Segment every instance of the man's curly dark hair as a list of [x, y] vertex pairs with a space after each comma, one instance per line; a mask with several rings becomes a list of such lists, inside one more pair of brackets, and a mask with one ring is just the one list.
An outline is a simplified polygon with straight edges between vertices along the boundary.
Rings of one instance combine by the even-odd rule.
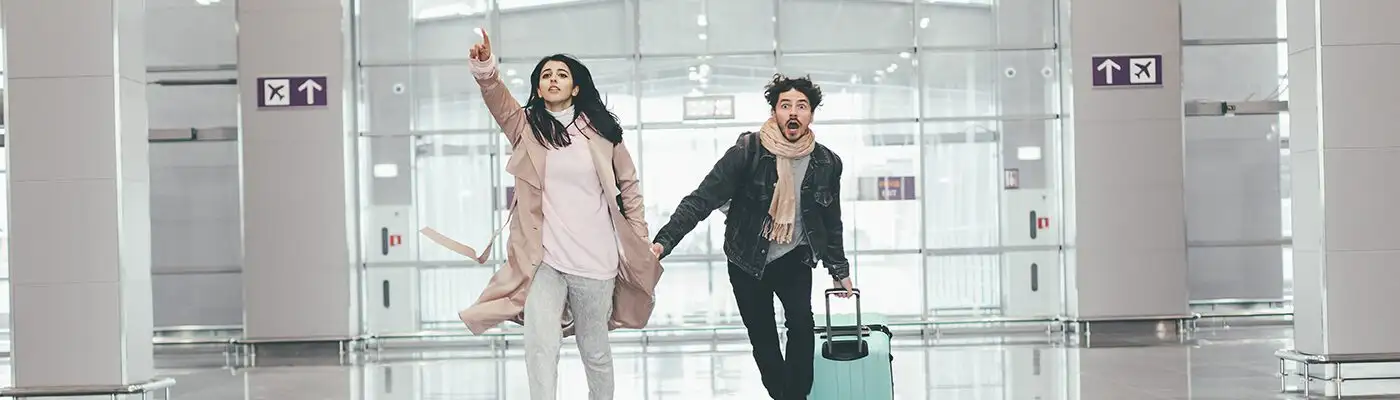
[[822, 91], [820, 87], [812, 81], [809, 76], [804, 76], [796, 78], [790, 78], [782, 74], [775, 74], [772, 80], [765, 87], [764, 95], [767, 101], [770, 105], [770, 110], [775, 110], [780, 94], [794, 89], [806, 96], [812, 110], [815, 111], [822, 101]]

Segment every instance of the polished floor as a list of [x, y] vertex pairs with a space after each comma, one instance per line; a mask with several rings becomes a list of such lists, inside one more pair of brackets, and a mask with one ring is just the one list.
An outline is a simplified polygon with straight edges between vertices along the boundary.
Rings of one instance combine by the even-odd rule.
[[[1108, 399], [1301, 399], [1300, 393], [1281, 393], [1274, 350], [1290, 346], [1290, 328], [1283, 326], [1228, 327], [1205, 327], [1180, 338], [1165, 338], [1150, 333], [1112, 338], [1103, 334], [1092, 343], [1055, 333], [1035, 332], [989, 335], [961, 335], [931, 339], [905, 338], [895, 342], [896, 399]], [[163, 375], [178, 379], [174, 398], [208, 400], [258, 399], [337, 400], [351, 399], [420, 400], [528, 399], [522, 358], [511, 350], [500, 356], [480, 356], [469, 349], [420, 345], [368, 352], [355, 362], [307, 357], [259, 361], [255, 367], [230, 367], [222, 353], [164, 352], [157, 357]], [[702, 343], [649, 345], [645, 349], [618, 344], [616, 359], [617, 399], [766, 399], [746, 347], [740, 340]], [[579, 359], [567, 353], [561, 363], [561, 399], [587, 399]], [[1400, 384], [1360, 382], [1346, 388], [1354, 393], [1400, 393]]]

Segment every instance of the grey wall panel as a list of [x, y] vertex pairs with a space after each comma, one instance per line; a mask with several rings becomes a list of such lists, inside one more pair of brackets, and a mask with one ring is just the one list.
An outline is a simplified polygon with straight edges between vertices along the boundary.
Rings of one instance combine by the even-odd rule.
[[242, 294], [242, 279], [240, 273], [200, 273], [198, 274], [157, 274], [153, 276], [153, 288], [154, 326], [161, 327], [198, 325], [210, 326], [242, 325], [243, 319]]
[[155, 312], [154, 320], [157, 326], [242, 324], [241, 280], [238, 273], [241, 269], [241, 246], [237, 141], [214, 142], [153, 143], [150, 148], [151, 170], [152, 265]]

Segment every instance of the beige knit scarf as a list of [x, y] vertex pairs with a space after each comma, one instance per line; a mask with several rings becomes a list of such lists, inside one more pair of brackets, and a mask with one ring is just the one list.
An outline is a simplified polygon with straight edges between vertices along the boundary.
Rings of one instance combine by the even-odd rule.
[[771, 241], [782, 244], [789, 243], [793, 240], [795, 216], [798, 202], [798, 186], [801, 182], [794, 182], [792, 160], [809, 155], [815, 147], [815, 136], [810, 130], [795, 142], [788, 141], [779, 123], [770, 117], [760, 130], [760, 141], [763, 147], [776, 156], [776, 164], [777, 180], [769, 210], [770, 222], [765, 225], [765, 234]]

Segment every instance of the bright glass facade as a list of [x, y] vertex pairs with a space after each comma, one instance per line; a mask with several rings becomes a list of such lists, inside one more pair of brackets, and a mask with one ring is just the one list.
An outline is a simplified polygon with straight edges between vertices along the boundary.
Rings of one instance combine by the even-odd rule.
[[[1059, 93], [1054, 0], [914, 1], [761, 0], [536, 1], [413, 0], [412, 13], [374, 14], [359, 6], [364, 154], [377, 154], [376, 147], [413, 150], [409, 183], [395, 189], [409, 192], [417, 226], [431, 226], [474, 245], [482, 244], [499, 224], [505, 212], [500, 210], [513, 179], [502, 170], [509, 150], [482, 104], [467, 68], [465, 53], [478, 38], [471, 29], [479, 26], [491, 30], [505, 78], [517, 97], [524, 98], [529, 71], [540, 56], [562, 51], [579, 56], [591, 70], [612, 109], [626, 126], [626, 139], [640, 165], [648, 217], [653, 233], [741, 132], [756, 129], [768, 117], [761, 87], [776, 71], [792, 75], [809, 74], [823, 86], [825, 98], [813, 126], [822, 141], [845, 160], [842, 200], [849, 257], [852, 258], [857, 285], [870, 292], [865, 310], [889, 314], [894, 320], [926, 320], [935, 316], [998, 316], [1002, 305], [1002, 270], [1005, 253], [1026, 250], [1002, 244], [1001, 160], [1006, 135], [1037, 135], [1047, 159], [1055, 160]], [[652, 327], [739, 325], [721, 249], [723, 224], [719, 217], [704, 222], [674, 251], [659, 289]], [[370, 271], [411, 268], [418, 271], [418, 297], [422, 325], [456, 327], [455, 312], [473, 301], [496, 266], [470, 262], [430, 243], [421, 245], [412, 261], [366, 262]], [[700, 96], [733, 97], [732, 118], [685, 119], [684, 99]], [[373, 161], [362, 162], [368, 208], [410, 197], [389, 192], [391, 184], [376, 185]], [[394, 25], [412, 52], [377, 48], [374, 29]], [[376, 102], [376, 90], [397, 84], [416, 89], [407, 98]], [[915, 193], [884, 200], [880, 182], [894, 179]], [[1059, 196], [1052, 168], [1037, 179]], [[399, 119], [397, 127], [374, 121], [376, 114]], [[814, 284], [823, 288], [831, 281], [818, 278]]]

